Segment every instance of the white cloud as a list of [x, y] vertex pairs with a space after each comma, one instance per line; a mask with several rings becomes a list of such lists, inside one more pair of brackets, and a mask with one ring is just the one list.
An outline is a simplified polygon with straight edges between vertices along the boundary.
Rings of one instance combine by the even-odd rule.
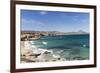
[[46, 15], [48, 13], [45, 11], [41, 11], [40, 14], [42, 15]]
[[79, 18], [81, 16], [76, 16], [78, 15], [74, 16], [75, 18]]
[[22, 19], [21, 24], [35, 24], [44, 25], [46, 23], [32, 19]]

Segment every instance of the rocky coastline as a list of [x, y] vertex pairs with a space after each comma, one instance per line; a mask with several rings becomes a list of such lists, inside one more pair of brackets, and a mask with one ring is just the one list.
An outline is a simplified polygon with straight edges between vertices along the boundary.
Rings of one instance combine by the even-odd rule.
[[65, 61], [65, 59], [60, 57], [60, 56], [56, 54], [56, 56], [53, 52], [53, 51], [45, 49], [38, 48], [33, 45], [31, 45], [31, 41], [21, 41], [21, 62], [23, 63], [36, 62], [47, 62], [60, 61]]
[[65, 32], [51, 31], [21, 31], [21, 41], [26, 41], [37, 40], [41, 38], [43, 36], [52, 36], [65, 35], [79, 35], [90, 34], [88, 33], [83, 31], [73, 32]]

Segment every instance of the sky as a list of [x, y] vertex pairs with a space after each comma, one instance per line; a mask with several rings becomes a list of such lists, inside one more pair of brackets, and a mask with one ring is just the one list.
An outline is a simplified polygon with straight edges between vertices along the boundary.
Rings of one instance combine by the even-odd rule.
[[44, 11], [28, 10], [21, 10], [21, 30], [26, 31], [53, 31], [68, 32], [76, 32], [80, 30], [87, 32], [89, 32], [89, 27], [90, 21], [89, 23], [90, 18], [89, 13], [77, 12], [66, 12], [50, 11]]

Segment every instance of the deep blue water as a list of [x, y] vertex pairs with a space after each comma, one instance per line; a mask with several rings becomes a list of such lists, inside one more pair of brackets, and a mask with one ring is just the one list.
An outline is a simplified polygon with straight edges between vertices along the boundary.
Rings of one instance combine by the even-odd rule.
[[54, 50], [52, 51], [56, 54], [59, 54], [61, 57], [66, 59], [67, 60], [85, 60], [89, 59], [89, 46], [90, 48], [89, 43], [89, 35], [87, 34], [83, 35], [67, 35], [53, 36], [46, 36], [42, 37], [38, 40], [33, 41], [33, 44], [39, 48], [47, 49], [52, 50]]

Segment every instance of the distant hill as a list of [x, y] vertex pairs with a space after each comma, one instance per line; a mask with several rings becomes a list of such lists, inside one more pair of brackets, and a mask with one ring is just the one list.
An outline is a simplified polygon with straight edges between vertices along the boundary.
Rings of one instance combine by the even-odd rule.
[[81, 30], [80, 30], [76, 32], [65, 32], [53, 31], [21, 31], [21, 33], [23, 33], [26, 34], [24, 33], [29, 34], [36, 34], [49, 35], [77, 35], [88, 34], [90, 34]]
[[85, 32], [81, 30], [80, 30], [76, 32], [67, 32], [64, 34], [69, 35], [77, 35], [80, 34], [78, 35], [86, 34], [90, 34], [87, 32]]

